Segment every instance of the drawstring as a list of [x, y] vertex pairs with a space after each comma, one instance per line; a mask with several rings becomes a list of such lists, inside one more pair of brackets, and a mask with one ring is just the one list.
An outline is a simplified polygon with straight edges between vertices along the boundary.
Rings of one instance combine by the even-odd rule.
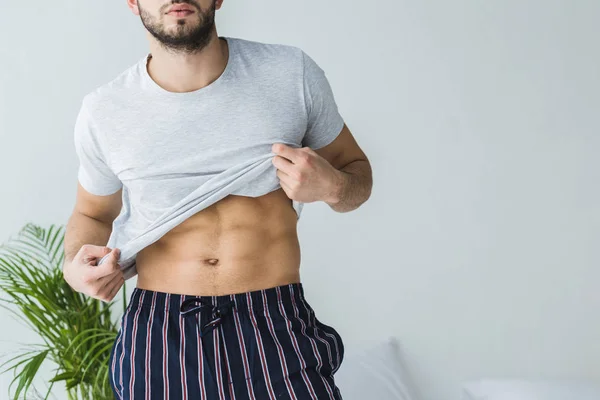
[[[180, 305], [180, 314], [185, 317], [196, 314], [205, 309], [209, 309], [211, 312], [212, 319], [203, 325], [200, 330], [200, 337], [204, 337], [222, 323], [223, 318], [231, 312], [234, 307], [235, 303], [231, 300], [223, 304], [213, 306], [209, 301], [199, 297], [194, 297], [186, 300]], [[201, 305], [186, 310], [186, 307], [193, 303], [200, 303]], [[218, 381], [216, 378], [216, 371], [211, 371], [213, 379], [218, 386]], [[228, 368], [227, 371], [227, 381], [231, 382], [231, 378]], [[222, 338], [222, 343], [220, 347], [225, 345], [224, 342], [224, 338]], [[225, 366], [227, 367], [227, 362], [225, 362]], [[197, 321], [201, 321], [199, 317]], [[198, 344], [202, 346], [202, 342]]]
[[[235, 303], [232, 301], [214, 307], [210, 302], [200, 297], [194, 297], [186, 300], [180, 305], [180, 313], [184, 316], [193, 315], [205, 309], [210, 309], [211, 311], [212, 319], [201, 327], [200, 336], [203, 337], [219, 325], [224, 317], [229, 314], [234, 307]], [[199, 303], [202, 305], [186, 310], [184, 308], [193, 303]]]

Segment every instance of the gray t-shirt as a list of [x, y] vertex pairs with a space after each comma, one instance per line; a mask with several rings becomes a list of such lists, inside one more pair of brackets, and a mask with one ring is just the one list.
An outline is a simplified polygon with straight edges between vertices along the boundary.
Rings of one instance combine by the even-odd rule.
[[[344, 124], [324, 71], [299, 48], [287, 45], [261, 43], [238, 38], [225, 37], [229, 46], [229, 59], [223, 74], [210, 85], [195, 91], [183, 93], [169, 92], [158, 85], [147, 72], [148, 53], [112, 81], [88, 93], [84, 98], [75, 124], [74, 141], [79, 163], [78, 180], [85, 189], [94, 195], [110, 195], [122, 188], [122, 209], [112, 226], [112, 231], [107, 246], [121, 249], [119, 264], [127, 280], [137, 274], [135, 260], [137, 253], [189, 217], [230, 194], [257, 197], [280, 188], [271, 148], [273, 143], [284, 143], [293, 147], [320, 148], [332, 142], [339, 134]], [[293, 200], [292, 205], [299, 219], [303, 204]]]

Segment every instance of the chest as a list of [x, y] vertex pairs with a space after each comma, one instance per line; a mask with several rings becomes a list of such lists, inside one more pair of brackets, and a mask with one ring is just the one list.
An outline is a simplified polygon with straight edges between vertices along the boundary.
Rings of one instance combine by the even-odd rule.
[[108, 147], [110, 167], [122, 181], [152, 178], [171, 174], [175, 176], [188, 173], [213, 175], [271, 152], [272, 143], [283, 143], [295, 147], [300, 147], [306, 130], [306, 119], [304, 109], [299, 102], [278, 103], [276, 99], [254, 96], [233, 95], [211, 101], [157, 102], [148, 101], [128, 104], [112, 110], [112, 118], [102, 121], [102, 127]]

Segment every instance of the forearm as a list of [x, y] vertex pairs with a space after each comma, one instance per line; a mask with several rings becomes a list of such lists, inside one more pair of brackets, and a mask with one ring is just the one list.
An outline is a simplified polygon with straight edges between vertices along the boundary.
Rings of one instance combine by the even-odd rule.
[[372, 170], [369, 161], [365, 160], [357, 160], [338, 170], [339, 174], [338, 182], [334, 191], [333, 199], [325, 202], [333, 209], [338, 212], [346, 212], [354, 210], [364, 203], [370, 197], [372, 188]]
[[106, 245], [110, 236], [112, 229], [112, 224], [101, 221], [75, 211], [68, 221], [65, 232], [64, 245], [64, 250], [65, 256], [64, 263], [71, 262], [84, 244], [90, 244], [100, 246]]

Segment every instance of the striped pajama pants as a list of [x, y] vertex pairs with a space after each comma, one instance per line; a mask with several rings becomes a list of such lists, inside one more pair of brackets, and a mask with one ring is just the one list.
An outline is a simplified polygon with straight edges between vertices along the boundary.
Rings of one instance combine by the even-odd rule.
[[334, 374], [339, 369], [344, 353], [343, 341], [337, 331], [319, 321], [305, 298], [301, 282], [245, 293], [216, 296], [196, 296], [167, 293], [135, 288], [121, 322], [121, 326], [112, 348], [109, 363], [109, 380], [116, 399], [231, 400], [331, 399], [341, 400], [341, 394], [334, 381]]

